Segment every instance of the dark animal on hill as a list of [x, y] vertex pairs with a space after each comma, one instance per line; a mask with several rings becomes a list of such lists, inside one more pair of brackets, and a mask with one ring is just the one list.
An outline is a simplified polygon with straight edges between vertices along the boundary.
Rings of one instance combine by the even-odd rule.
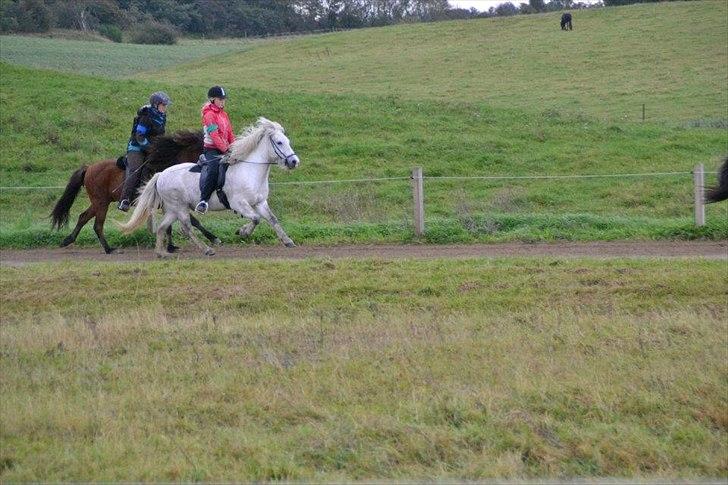
[[726, 156], [720, 169], [718, 175], [718, 185], [708, 189], [705, 194], [705, 201], [708, 203], [713, 203], [722, 201], [728, 199], [728, 156]]
[[569, 12], [562, 14], [560, 23], [562, 31], [563, 30], [572, 30], [572, 16]]

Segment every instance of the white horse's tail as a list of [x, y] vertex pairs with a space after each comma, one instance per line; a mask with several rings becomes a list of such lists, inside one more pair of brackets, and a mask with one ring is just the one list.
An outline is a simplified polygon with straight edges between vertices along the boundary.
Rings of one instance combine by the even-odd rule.
[[161, 199], [157, 190], [156, 185], [158, 179], [161, 173], [156, 173], [145, 186], [139, 197], [135, 208], [129, 221], [124, 224], [119, 225], [125, 235], [131, 233], [144, 223], [161, 205]]

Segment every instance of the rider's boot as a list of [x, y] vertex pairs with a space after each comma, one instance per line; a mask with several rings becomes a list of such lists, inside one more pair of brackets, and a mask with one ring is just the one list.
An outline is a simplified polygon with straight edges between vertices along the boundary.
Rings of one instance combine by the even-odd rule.
[[204, 214], [207, 212], [208, 208], [208, 203], [204, 200], [202, 200], [196, 205], [195, 210], [199, 213]]

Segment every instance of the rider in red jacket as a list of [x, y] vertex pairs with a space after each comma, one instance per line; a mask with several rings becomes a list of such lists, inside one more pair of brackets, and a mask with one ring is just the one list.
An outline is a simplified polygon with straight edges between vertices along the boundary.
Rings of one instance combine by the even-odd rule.
[[201, 198], [195, 209], [196, 211], [205, 214], [208, 208], [208, 201], [214, 190], [217, 183], [219, 163], [222, 157], [228, 150], [230, 145], [235, 139], [230, 121], [224, 109], [226, 98], [225, 90], [219, 86], [214, 86], [208, 90], [208, 96], [209, 102], [202, 107], [202, 119], [204, 135], [204, 154], [207, 161], [202, 170], [200, 181]]

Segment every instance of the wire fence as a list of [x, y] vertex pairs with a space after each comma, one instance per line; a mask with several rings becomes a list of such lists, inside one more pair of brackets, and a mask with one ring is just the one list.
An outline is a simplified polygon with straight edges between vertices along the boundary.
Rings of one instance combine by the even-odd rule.
[[[521, 175], [490, 175], [448, 176], [440, 175], [428, 176], [424, 174], [421, 167], [415, 167], [410, 176], [379, 177], [352, 179], [338, 179], [270, 182], [270, 186], [311, 186], [341, 184], [363, 184], [392, 181], [412, 181], [415, 233], [422, 236], [425, 230], [424, 221], [425, 216], [424, 205], [424, 182], [473, 181], [536, 180], [615, 179], [669, 177], [683, 177], [693, 175], [693, 200], [695, 224], [699, 226], [705, 225], [704, 187], [704, 180], [705, 174], [718, 174], [716, 171], [705, 171], [702, 165], [697, 165], [692, 171], [651, 172], [633, 173], [591, 174]], [[0, 186], [0, 191], [62, 190], [66, 187], [60, 184], [51, 186]]]
[[[423, 180], [539, 180], [614, 178], [652, 177], [671, 176], [685, 176], [694, 174], [689, 171], [680, 171], [676, 172], [657, 172], [635, 173], [555, 175], [506, 175], [484, 176], [431, 176], [423, 175]], [[362, 183], [403, 180], [411, 180], [412, 176], [365, 178], [357, 179], [338, 179], [303, 181], [270, 182], [270, 186], [283, 185], [315, 185], [349, 183]], [[0, 190], [47, 190], [64, 189], [66, 186], [0, 186]], [[717, 174], [717, 171], [704, 171], [705, 174]]]

